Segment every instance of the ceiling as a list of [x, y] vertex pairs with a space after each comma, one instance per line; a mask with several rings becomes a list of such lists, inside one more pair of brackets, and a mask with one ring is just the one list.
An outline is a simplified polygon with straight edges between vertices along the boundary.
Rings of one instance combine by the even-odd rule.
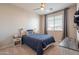
[[44, 11], [43, 11], [37, 8], [40, 8], [40, 3], [15, 3], [12, 5], [15, 5], [26, 10], [30, 11], [31, 12], [35, 12], [36, 14], [40, 14], [40, 15], [42, 14], [46, 14], [60, 10], [68, 7], [72, 5], [74, 5], [74, 3], [46, 3], [46, 7]]

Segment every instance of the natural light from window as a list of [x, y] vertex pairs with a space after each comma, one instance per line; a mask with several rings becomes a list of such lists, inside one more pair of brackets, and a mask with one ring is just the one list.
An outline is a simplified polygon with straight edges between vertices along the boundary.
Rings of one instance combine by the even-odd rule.
[[47, 30], [54, 31], [62, 31], [63, 29], [63, 15], [55, 15], [57, 16], [53, 16], [49, 17], [48, 15], [47, 20]]

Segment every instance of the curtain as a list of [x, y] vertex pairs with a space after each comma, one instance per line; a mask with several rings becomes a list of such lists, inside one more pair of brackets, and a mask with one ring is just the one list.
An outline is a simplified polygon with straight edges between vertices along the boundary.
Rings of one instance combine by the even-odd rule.
[[45, 24], [44, 29], [44, 34], [47, 34], [47, 25], [46, 18], [46, 14], [45, 16], [45, 22], [44, 26]]
[[63, 38], [61, 39], [67, 38], [65, 37], [69, 37], [68, 36], [67, 24], [67, 9], [68, 11], [67, 7], [65, 10], [64, 8], [64, 27], [63, 34]]

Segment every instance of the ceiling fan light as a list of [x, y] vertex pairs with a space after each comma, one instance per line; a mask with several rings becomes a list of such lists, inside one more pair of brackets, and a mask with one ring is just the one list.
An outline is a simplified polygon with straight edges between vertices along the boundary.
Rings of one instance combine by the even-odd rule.
[[43, 10], [45, 9], [45, 3], [41, 3], [40, 9]]
[[42, 10], [44, 10], [43, 6], [41, 9]]

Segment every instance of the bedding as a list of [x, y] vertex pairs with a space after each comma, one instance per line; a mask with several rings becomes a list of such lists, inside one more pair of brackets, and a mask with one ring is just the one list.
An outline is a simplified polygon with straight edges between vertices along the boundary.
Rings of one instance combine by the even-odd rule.
[[26, 44], [27, 45], [36, 51], [38, 55], [42, 55], [43, 53], [43, 48], [44, 48], [48, 45], [55, 42], [54, 38], [51, 36], [43, 34], [33, 34], [26, 36], [27, 35], [22, 36], [22, 44]]

